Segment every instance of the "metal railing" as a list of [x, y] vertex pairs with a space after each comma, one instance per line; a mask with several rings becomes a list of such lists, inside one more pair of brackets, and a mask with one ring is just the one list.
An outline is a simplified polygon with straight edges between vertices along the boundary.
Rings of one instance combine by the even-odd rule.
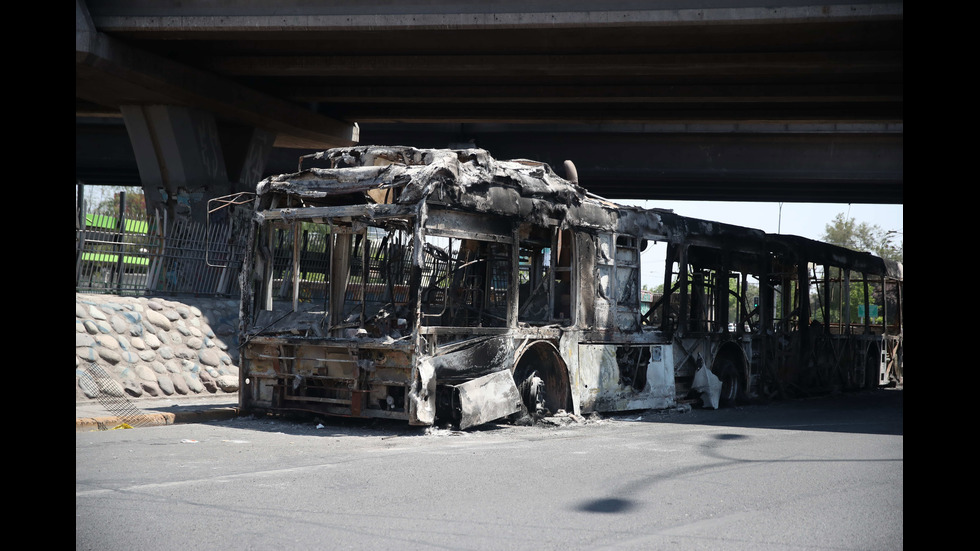
[[236, 215], [229, 216], [227, 222], [201, 224], [183, 220], [166, 221], [166, 217], [158, 214], [147, 218], [127, 218], [121, 215], [111, 216], [85, 212], [84, 206], [76, 214], [76, 292], [129, 295], [163, 294], [205, 296], [235, 296], [239, 293], [238, 277], [245, 248], [246, 233]]

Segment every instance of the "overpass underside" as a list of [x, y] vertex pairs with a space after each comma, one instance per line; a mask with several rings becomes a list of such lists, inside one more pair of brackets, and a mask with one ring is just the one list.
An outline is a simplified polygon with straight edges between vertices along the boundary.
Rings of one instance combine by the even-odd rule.
[[489, 150], [497, 158], [533, 158], [560, 167], [566, 158], [576, 164], [583, 187], [608, 198], [883, 203], [903, 203], [903, 4], [889, 1], [812, 3], [788, 0], [765, 6], [743, 0], [715, 3], [615, 1], [596, 3], [531, 0], [476, 4], [442, 1], [392, 3], [382, 0], [312, 4], [298, 0], [240, 3], [76, 0], [76, 178], [87, 184], [141, 184], [160, 202], [180, 193], [210, 195], [251, 188], [262, 176], [294, 171], [299, 157], [312, 151], [358, 143], [440, 148], [474, 146]]
[[[613, 199], [866, 203], [903, 204], [903, 133], [889, 125], [879, 125], [876, 132], [869, 132], [866, 124], [856, 130], [801, 125], [792, 129], [761, 128], [752, 133], [723, 126], [692, 131], [683, 129], [624, 128], [617, 132], [580, 126], [521, 127], [473, 124], [365, 124], [360, 128], [362, 145], [409, 145], [422, 148], [481, 147], [500, 159], [527, 158], [547, 162], [560, 171], [565, 159], [575, 162], [581, 184], [597, 195]], [[121, 124], [100, 124], [78, 129], [76, 137], [76, 176], [89, 185], [140, 185], [140, 175], [129, 138]], [[296, 171], [299, 157], [314, 150], [275, 147], [269, 154], [264, 171], [265, 176]]]

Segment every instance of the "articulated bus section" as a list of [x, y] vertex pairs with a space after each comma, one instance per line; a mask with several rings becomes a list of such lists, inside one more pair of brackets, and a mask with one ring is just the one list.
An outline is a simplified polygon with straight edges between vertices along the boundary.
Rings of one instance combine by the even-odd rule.
[[[672, 407], [681, 401], [713, 407], [847, 389], [862, 389], [902, 381], [902, 266], [871, 255], [805, 239], [681, 216], [670, 211], [617, 205], [579, 187], [570, 162], [561, 177], [546, 164], [527, 160], [498, 161], [482, 150], [442, 150], [365, 146], [330, 150], [302, 159], [308, 168], [264, 180], [257, 188], [242, 281], [241, 404], [246, 411], [305, 411], [331, 415], [400, 419], [419, 426], [446, 422], [464, 428], [506, 418], [521, 422], [562, 410], [577, 414]], [[640, 288], [641, 263], [658, 262], [664, 285], [656, 293]]]

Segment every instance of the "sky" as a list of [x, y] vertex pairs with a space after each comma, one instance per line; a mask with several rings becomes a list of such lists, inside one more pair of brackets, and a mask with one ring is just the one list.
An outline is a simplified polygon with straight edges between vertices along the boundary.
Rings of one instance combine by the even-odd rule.
[[648, 208], [663, 208], [670, 209], [681, 215], [759, 229], [769, 233], [789, 234], [819, 240], [827, 227], [840, 212], [857, 222], [880, 226], [885, 231], [903, 232], [903, 205], [815, 203], [788, 203], [720, 202], [696, 201], [634, 201], [618, 200], [614, 202], [641, 206]]

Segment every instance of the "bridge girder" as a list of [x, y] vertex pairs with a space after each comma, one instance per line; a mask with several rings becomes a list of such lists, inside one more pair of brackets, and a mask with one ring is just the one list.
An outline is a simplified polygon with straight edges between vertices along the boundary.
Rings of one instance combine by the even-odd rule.
[[265, 172], [292, 170], [285, 162], [311, 150], [352, 143], [399, 143], [431, 148], [471, 142], [501, 157], [535, 157], [557, 165], [567, 158], [577, 163], [584, 185], [608, 197], [902, 203], [903, 2], [825, 3], [786, 0], [764, 8], [736, 0], [723, 7], [692, 7], [689, 2], [640, 3], [618, 0], [601, 4], [544, 0], [494, 2], [492, 8], [437, 0], [394, 4], [380, 0], [337, 2], [315, 7], [306, 2], [199, 3], [195, 2], [76, 0], [76, 173], [88, 182], [130, 178], [135, 164], [123, 150], [112, 162], [91, 151], [110, 126], [89, 117], [118, 117], [127, 105], [170, 105], [211, 112], [220, 126], [259, 129], [276, 137]]

